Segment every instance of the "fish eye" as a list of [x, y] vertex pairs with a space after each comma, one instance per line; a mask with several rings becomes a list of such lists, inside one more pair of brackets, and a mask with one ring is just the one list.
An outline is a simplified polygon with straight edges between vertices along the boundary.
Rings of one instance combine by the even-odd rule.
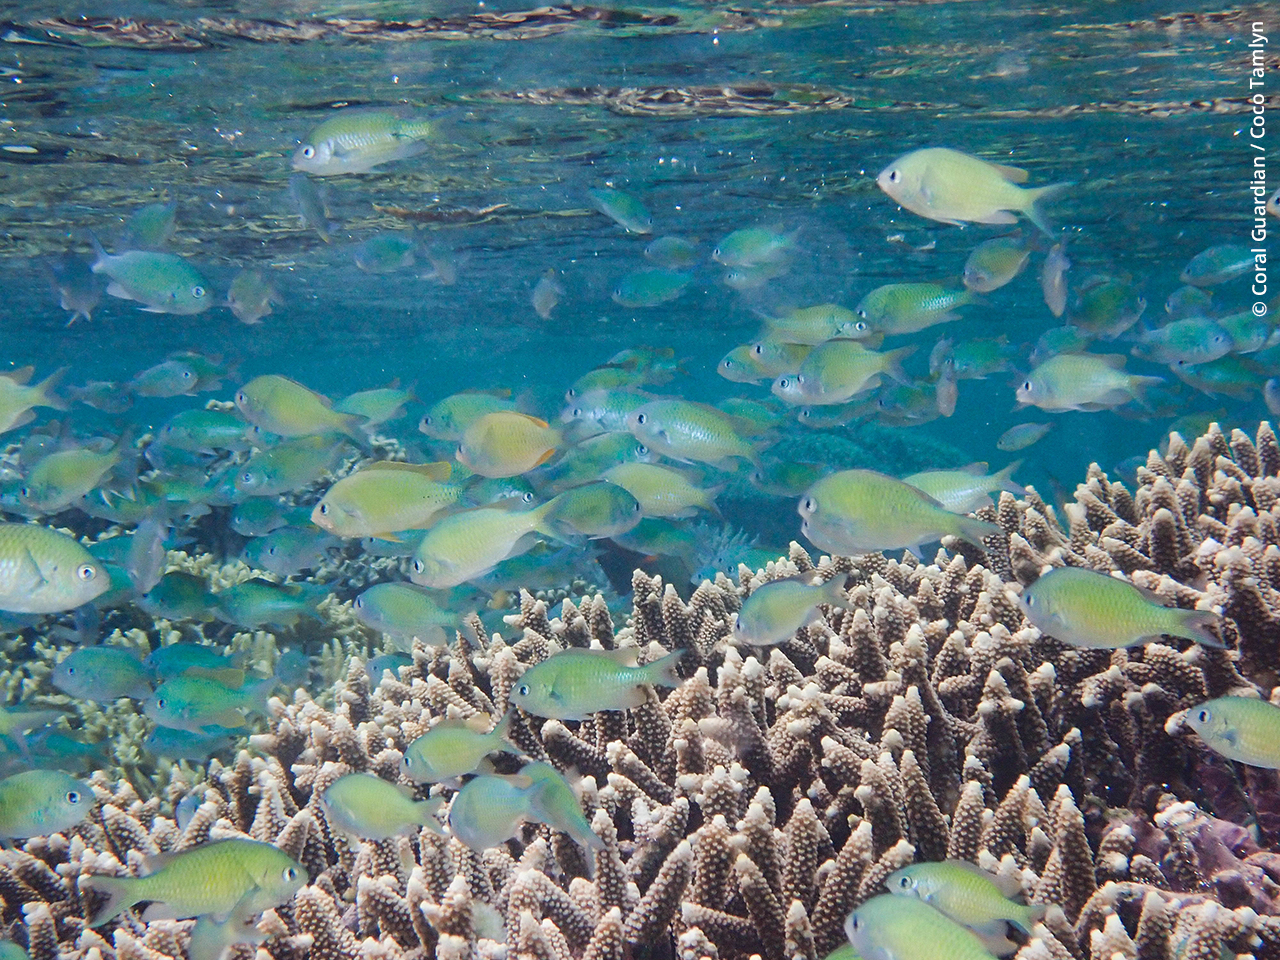
[[1030, 380], [1028, 380], [1023, 382], [1022, 389], [1029, 392], [1032, 388], [1032, 384]]
[[753, 353], [758, 356], [763, 356], [763, 344], [757, 343], [753, 348]]
[[76, 805], [80, 803], [82, 799], [81, 792], [72, 789], [65, 794], [65, 798], [66, 802], [72, 805]]
[[783, 377], [778, 379], [778, 385], [780, 389], [788, 389], [791, 383], [790, 379], [786, 377]]
[[895, 169], [890, 172], [888, 179], [892, 183], [896, 183], [900, 181], [901, 177], [900, 171]]
[[364, 605], [364, 601], [362, 596], [360, 596], [355, 599], [353, 604], [356, 609], [362, 609]]
[[516, 694], [522, 697], [528, 696], [530, 692], [530, 688], [528, 684], [522, 684], [517, 687]]
[[522, 502], [527, 503], [532, 503], [534, 500], [534, 496], [532, 492], [525, 492], [521, 497]]
[[638, 455], [642, 457], [648, 455], [649, 451], [647, 447], [643, 445], [637, 446], [637, 451]]
[[1032, 607], [1035, 605], [1036, 601], [1034, 594], [1027, 594], [1024, 598], [1024, 602], [1028, 607]]
[[423, 425], [430, 425], [434, 422], [430, 415], [424, 415], [420, 422]]
[[97, 572], [95, 567], [91, 564], [84, 564], [77, 568], [76, 574], [79, 579], [87, 582], [95, 578]]
[[329, 511], [329, 506], [326, 502], [321, 502], [319, 506], [319, 511], [321, 515], [328, 515]]
[[282, 874], [284, 880], [289, 881], [293, 881], [298, 875], [296, 868], [291, 866], [285, 868]]
[[235, 401], [238, 405], [242, 405], [246, 404], [248, 399], [246, 394], [242, 391], [238, 391], [235, 397]]
[[196, 299], [202, 299], [206, 293], [205, 289], [201, 286], [198, 285], [191, 288], [191, 295]]
[[164, 698], [158, 698], [156, 701], [156, 707], [161, 710], [165, 709], [167, 700]]
[[811, 496], [805, 498], [802, 503], [803, 509], [812, 513], [817, 510], [817, 501]]
[[854, 915], [850, 917], [849, 922], [850, 929], [855, 931], [859, 929], [861, 924], [860, 919], [855, 913]]
[[856, 323], [855, 322], [854, 327], [855, 331], [861, 332], [865, 332], [868, 328], [866, 322], [860, 321]]
[[578, 394], [578, 392], [575, 388], [571, 387], [566, 392], [566, 396], [569, 400], [575, 398]]
[[861, 309], [856, 310], [857, 315], [865, 320], [868, 316], [867, 311], [863, 308], [859, 308]]
[[25, 485], [21, 488], [20, 492], [23, 497], [31, 497], [31, 492], [30, 487]]
[[576, 407], [571, 411], [571, 416], [576, 419], [583, 418], [584, 415], [582, 410], [580, 407]]
[[423, 561], [419, 559], [415, 559], [412, 564], [414, 572], [421, 574], [424, 570], [424, 566]]
[[1196, 718], [1199, 723], [1207, 723], [1210, 718], [1210, 712], [1203, 709], [1197, 712]]
[[241, 478], [242, 482], [246, 483], [251, 483], [253, 480], [253, 476], [252, 472], [244, 472]]
[[911, 885], [911, 879], [907, 876], [903, 876], [899, 878], [897, 886], [901, 889], [904, 890], [910, 889]]
[[277, 548], [274, 544], [267, 549], [267, 554], [274, 557], [277, 552]]
[[647, 421], [647, 415], [643, 413], [638, 413], [636, 416], [636, 421], [637, 425], [644, 425]]
[[315, 147], [308, 144], [303, 147], [301, 153], [305, 159], [311, 159], [315, 157], [316, 153]]

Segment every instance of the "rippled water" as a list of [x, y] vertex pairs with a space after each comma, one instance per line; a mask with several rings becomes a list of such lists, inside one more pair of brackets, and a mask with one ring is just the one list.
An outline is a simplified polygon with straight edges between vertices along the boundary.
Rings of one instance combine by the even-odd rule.
[[[901, 210], [875, 187], [874, 174], [901, 152], [941, 144], [1028, 168], [1032, 184], [1077, 181], [1050, 209], [1066, 232], [1076, 281], [1096, 272], [1133, 276], [1157, 317], [1183, 263], [1208, 244], [1248, 239], [1245, 41], [1249, 22], [1268, 19], [1262, 5], [1197, 16], [1157, 3], [685, 3], [534, 9], [510, 0], [483, 4], [114, 3], [110, 21], [50, 2], [10, 6], [0, 54], [4, 90], [0, 144], [5, 226], [0, 245], [5, 363], [72, 366], [71, 380], [124, 379], [176, 349], [194, 348], [240, 359], [242, 376], [280, 371], [334, 395], [402, 379], [430, 400], [465, 387], [511, 386], [553, 411], [571, 379], [628, 345], [672, 345], [691, 373], [668, 388], [695, 399], [767, 395], [767, 388], [727, 384], [713, 368], [726, 349], [754, 337], [762, 311], [831, 300], [850, 306], [881, 282], [956, 278], [970, 249], [997, 228], [941, 226]], [[172, 249], [193, 261], [221, 295], [242, 265], [268, 268], [286, 304], [259, 327], [242, 326], [222, 307], [188, 318], [141, 313], [126, 301], [106, 299], [91, 322], [68, 327], [36, 259], [70, 249], [88, 253], [88, 229], [114, 250], [125, 218], [143, 202], [176, 200], [179, 228]], [[677, 233], [709, 247], [734, 228], [759, 224], [797, 231], [799, 253], [789, 273], [762, 289], [739, 295], [707, 260], [682, 298], [656, 308], [625, 309], [608, 296], [645, 245], [591, 209], [585, 191], [610, 181], [648, 204], [658, 233]], [[340, 105], [391, 105], [442, 121], [443, 137], [422, 155], [370, 174], [327, 179], [328, 204], [341, 230], [329, 245], [301, 226], [286, 195], [290, 155], [301, 138]], [[1044, 485], [1046, 469], [1070, 486], [1092, 459], [1108, 467], [1155, 444], [1175, 413], [1165, 409], [1130, 421], [1111, 413], [1058, 415], [1054, 440], [1031, 449], [1027, 478]], [[1013, 372], [984, 382], [962, 382], [957, 415], [909, 430], [956, 448], [955, 458], [1006, 461], [993, 440], [1015, 421], [1047, 417], [1013, 413]], [[1034, 268], [951, 326], [915, 336], [919, 374], [935, 336], [1006, 336], [1026, 345], [1053, 324], [1034, 278]], [[376, 231], [411, 227], [458, 264], [455, 285], [424, 280], [425, 266], [375, 278], [356, 270], [350, 248]], [[1234, 426], [1267, 416], [1259, 393], [1244, 403], [1180, 390], [1177, 413], [1220, 410]], [[529, 304], [534, 283], [551, 266], [561, 271], [566, 296], [548, 323]], [[1243, 280], [1217, 294], [1226, 303], [1244, 302]], [[177, 406], [141, 406], [138, 416], [164, 418]], [[1280, 84], [1275, 53], [1267, 71]]]

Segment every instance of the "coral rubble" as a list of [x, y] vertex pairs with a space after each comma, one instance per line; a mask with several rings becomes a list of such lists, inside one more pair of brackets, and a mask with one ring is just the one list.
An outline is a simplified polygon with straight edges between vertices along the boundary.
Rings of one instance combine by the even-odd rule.
[[[7, 932], [38, 960], [159, 960], [182, 957], [190, 921], [121, 919], [97, 931], [84, 925], [95, 904], [77, 882], [85, 874], [135, 871], [145, 856], [231, 835], [271, 841], [304, 863], [312, 880], [292, 903], [263, 915], [258, 960], [381, 958], [620, 960], [624, 957], [817, 960], [842, 943], [844, 917], [897, 869], [916, 860], [965, 859], [1017, 882], [1030, 901], [1054, 905], [1018, 948], [1017, 960], [1166, 960], [1234, 955], [1280, 958], [1280, 861], [1265, 817], [1256, 836], [1236, 822], [1274, 802], [1275, 780], [1253, 779], [1248, 798], [1230, 768], [1178, 728], [1177, 713], [1206, 698], [1250, 688], [1268, 697], [1275, 686], [1280, 607], [1280, 446], [1266, 423], [1254, 438], [1212, 430], [1189, 446], [1174, 434], [1165, 457], [1151, 454], [1132, 491], [1093, 468], [1061, 518], [1033, 491], [979, 512], [1002, 528], [982, 552], [950, 542], [931, 564], [874, 555], [815, 559], [798, 546], [764, 570], [704, 583], [685, 601], [670, 584], [636, 571], [631, 618], [618, 625], [600, 596], [564, 601], [557, 612], [526, 592], [507, 629], [490, 637], [474, 617], [450, 648], [415, 647], [412, 664], [372, 685], [357, 659], [332, 689], [272, 702], [270, 724], [227, 767], [212, 761], [193, 816], [180, 828], [171, 811], [192, 788], [178, 773], [151, 798], [99, 774], [90, 782], [101, 804], [67, 836], [34, 839], [0, 856], [0, 901]], [[431, 832], [360, 844], [331, 829], [317, 798], [339, 776], [360, 770], [398, 781], [403, 750], [438, 717], [500, 716], [524, 668], [570, 646], [635, 647], [643, 662], [684, 647], [683, 684], [632, 709], [569, 723], [519, 714], [511, 737], [527, 755], [569, 771], [602, 849], [586, 851], [564, 835], [530, 823], [517, 841], [480, 853]], [[1066, 647], [1025, 624], [1014, 597], [1050, 563], [1122, 572], [1171, 604], [1221, 609], [1226, 650], [1159, 642], [1113, 651]], [[761, 583], [798, 572], [846, 578], [848, 599], [776, 649], [739, 649], [728, 642], [734, 610]]]

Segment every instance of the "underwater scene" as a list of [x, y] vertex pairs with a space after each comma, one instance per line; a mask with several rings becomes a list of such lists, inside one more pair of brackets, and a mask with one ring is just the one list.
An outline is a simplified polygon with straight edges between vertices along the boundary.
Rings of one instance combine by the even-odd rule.
[[0, 9], [0, 909], [0, 960], [1280, 960], [1280, 438], [1280, 271], [1267, 260], [1280, 232], [1280, 9], [1263, 3], [1205, 11], [1159, 2], [917, 0], [610, 0], [539, 7], [529, 0], [124, 0], [96, 5], [37, 0]]

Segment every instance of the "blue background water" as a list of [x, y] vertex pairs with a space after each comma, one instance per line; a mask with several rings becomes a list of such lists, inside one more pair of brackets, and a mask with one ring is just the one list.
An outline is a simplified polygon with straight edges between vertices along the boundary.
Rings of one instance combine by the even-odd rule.
[[[714, 372], [726, 350], [755, 337], [761, 312], [831, 300], [850, 306], [881, 282], [957, 279], [968, 251], [999, 228], [941, 226], [901, 210], [875, 187], [874, 174], [896, 156], [920, 146], [947, 145], [1028, 168], [1032, 184], [1079, 183], [1050, 208], [1067, 235], [1075, 283], [1095, 272], [1133, 276], [1156, 317], [1187, 259], [1211, 243], [1247, 241], [1245, 33], [1264, 8], [1244, 7], [1220, 19], [1172, 16], [1163, 4], [866, 3], [619, 6], [618, 11], [670, 15], [667, 25], [568, 22], [559, 33], [521, 39], [247, 41], [199, 18], [316, 23], [335, 16], [380, 20], [526, 9], [510, 0], [500, 4], [112, 4], [111, 14], [176, 24], [198, 49], [149, 48], [106, 30], [95, 40], [73, 20], [92, 8], [24, 3], [6, 29], [0, 145], [35, 147], [36, 154], [0, 151], [4, 363], [71, 367], [70, 381], [125, 379], [176, 349], [193, 348], [239, 360], [242, 378], [279, 371], [333, 396], [402, 379], [430, 401], [462, 388], [500, 386], [531, 393], [551, 415], [569, 381], [625, 346], [672, 345], [691, 371], [667, 389], [692, 398], [766, 397], [768, 387], [730, 384]], [[192, 318], [148, 314], [107, 297], [90, 322], [68, 327], [36, 258], [70, 249], [86, 252], [89, 228], [114, 250], [125, 218], [143, 202], [176, 199], [179, 229], [171, 248], [197, 264], [220, 296], [243, 265], [267, 268], [286, 304], [260, 326], [244, 327], [223, 307]], [[608, 297], [650, 238], [630, 236], [589, 207], [586, 191], [607, 181], [644, 199], [660, 233], [679, 233], [709, 249], [730, 230], [757, 224], [797, 231], [798, 254], [788, 275], [745, 296], [726, 287], [719, 266], [705, 261], [683, 297], [657, 308], [623, 309]], [[1094, 459], [1107, 467], [1156, 445], [1172, 416], [1013, 412], [1016, 372], [961, 384], [956, 416], [906, 430], [954, 446], [957, 459], [1008, 462], [993, 441], [1016, 421], [1052, 419], [1056, 428], [1018, 476], [1045, 486], [1048, 472], [1071, 486]], [[327, 179], [325, 189], [340, 232], [329, 245], [301, 226], [285, 193], [294, 146], [338, 104], [393, 105], [442, 121], [443, 137], [427, 153], [366, 175]], [[405, 227], [373, 204], [419, 209], [510, 205], [487, 223], [424, 226], [423, 242], [457, 259], [456, 285], [425, 281], [426, 265], [375, 278], [356, 270], [350, 248], [378, 230]], [[1034, 266], [954, 324], [911, 337], [920, 347], [907, 367], [919, 375], [936, 338], [1005, 335], [1025, 349], [1054, 321], [1036, 283]], [[700, 88], [704, 110], [629, 116], [602, 104], [566, 103], [555, 91], [581, 87]], [[763, 87], [778, 105], [841, 94], [852, 105], [734, 116], [714, 107], [712, 89]], [[1266, 414], [1260, 394], [1243, 403], [1180, 389], [1178, 413], [1225, 410], [1224, 422], [1247, 427]], [[529, 293], [548, 266], [560, 269], [566, 294], [549, 323], [534, 314]], [[196, 401], [184, 398], [140, 405], [130, 418], [153, 423]], [[1246, 302], [1244, 278], [1215, 294], [1226, 305]], [[513, 97], [537, 89], [549, 103]]]

